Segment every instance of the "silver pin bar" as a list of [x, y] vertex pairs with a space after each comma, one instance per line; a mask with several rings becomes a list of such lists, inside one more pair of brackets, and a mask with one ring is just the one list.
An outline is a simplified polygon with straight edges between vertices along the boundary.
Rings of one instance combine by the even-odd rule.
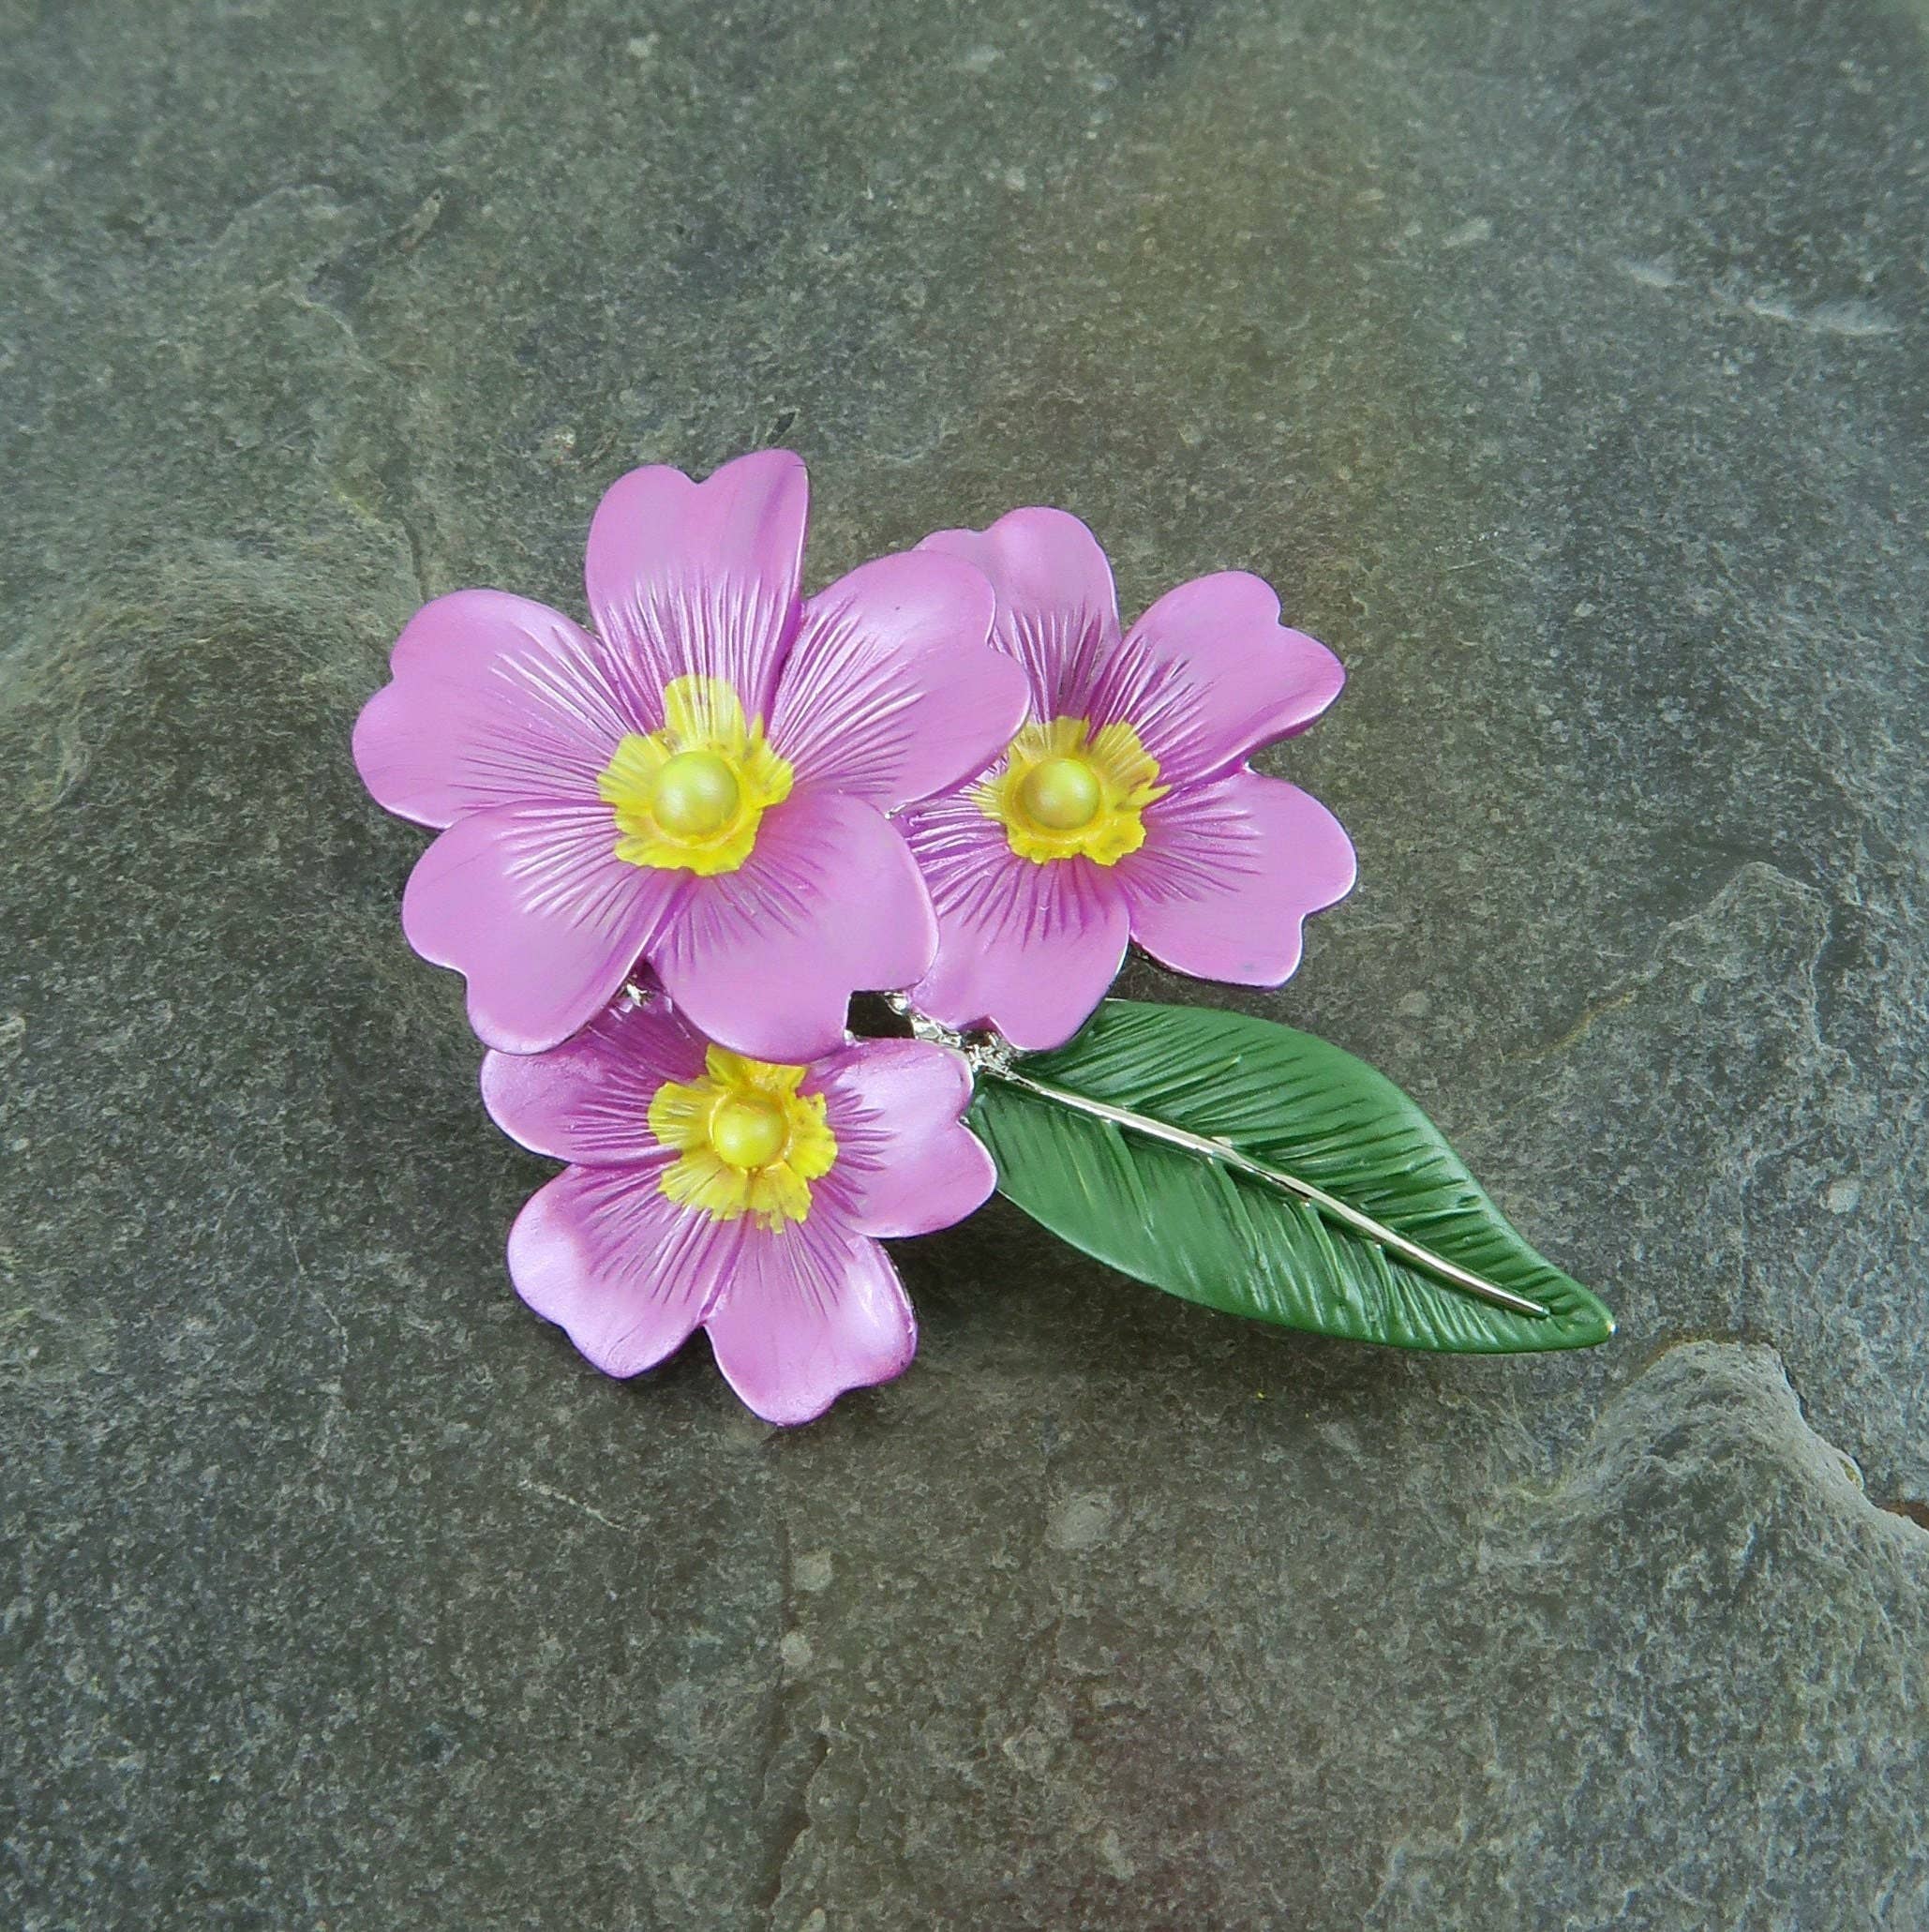
[[1493, 1283], [1387, 1227], [1316, 1186], [1252, 1159], [1223, 1139], [1195, 1134], [1156, 1119], [1050, 1085], [1017, 1071], [1006, 1053], [981, 1048], [967, 1052], [979, 1071], [1019, 1089], [1138, 1134], [1217, 1161], [1277, 1190], [1308, 1203], [1322, 1214], [1363, 1236], [1393, 1255], [1465, 1294], [1519, 1315], [1546, 1319], [1551, 1312], [1546, 1306]]

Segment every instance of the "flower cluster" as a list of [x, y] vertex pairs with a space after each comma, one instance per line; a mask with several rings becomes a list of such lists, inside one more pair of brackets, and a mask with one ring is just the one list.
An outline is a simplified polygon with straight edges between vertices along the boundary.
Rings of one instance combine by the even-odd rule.
[[1038, 507], [867, 563], [807, 600], [800, 586], [808, 487], [800, 459], [776, 450], [736, 459], [698, 485], [671, 468], [636, 470], [610, 487], [591, 524], [586, 569], [591, 631], [553, 609], [494, 590], [454, 592], [415, 614], [354, 731], [355, 762], [378, 802], [439, 832], [408, 880], [402, 923], [416, 951], [464, 975], [491, 1115], [525, 1146], [571, 1164], [531, 1201], [512, 1233], [508, 1263], [518, 1292], [612, 1375], [650, 1368], [703, 1325], [725, 1377], [758, 1415], [794, 1423], [905, 1368], [916, 1342], [909, 1305], [877, 1238], [933, 1231], [970, 1213], [995, 1184], [991, 1161], [962, 1122], [972, 1086], [963, 1056], [928, 1041], [852, 1040], [845, 1020], [854, 992], [895, 990], [947, 1027], [995, 1030], [1021, 1050], [1062, 1044], [1102, 998], [1131, 939], [1177, 970], [1253, 984], [1279, 984], [1298, 963], [1301, 921], [1350, 889], [1353, 855], [1337, 821], [1304, 791], [1249, 769], [1254, 748], [1308, 726], [1338, 692], [1342, 671], [1324, 646], [1279, 623], [1277, 597], [1255, 577], [1224, 572], [1173, 590], [1123, 632], [1103, 552], [1076, 517]]

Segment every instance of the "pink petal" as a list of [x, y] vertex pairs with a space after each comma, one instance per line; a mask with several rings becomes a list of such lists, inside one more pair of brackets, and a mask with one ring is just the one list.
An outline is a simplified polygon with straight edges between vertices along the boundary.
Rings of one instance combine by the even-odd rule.
[[568, 1037], [607, 1003], [676, 903], [683, 874], [636, 867], [614, 858], [612, 820], [606, 807], [544, 803], [501, 807], [462, 818], [439, 837], [419, 861], [405, 890], [401, 920], [410, 943], [423, 957], [466, 975], [471, 1022], [485, 1043], [510, 1053], [537, 1053]]
[[654, 467], [632, 471], [612, 484], [594, 514], [588, 542], [586, 581], [590, 605], [604, 638], [627, 664], [640, 698], [653, 701], [671, 679], [695, 673], [728, 681], [751, 716], [768, 716], [778, 666], [797, 622], [808, 494], [804, 464], [789, 451], [769, 450], [736, 458], [697, 485], [675, 468]]
[[932, 895], [940, 936], [936, 961], [910, 996], [915, 1006], [950, 1026], [967, 1029], [989, 1024], [1022, 1050], [1039, 1050], [1064, 1043], [1088, 1017], [1116, 974], [1128, 943], [1128, 915], [1122, 890], [1107, 870], [1080, 858], [1037, 863], [1012, 853], [1002, 828], [961, 795], [915, 808], [901, 821]]
[[1024, 666], [1031, 686], [1034, 713], [1040, 719], [1087, 715], [1092, 692], [1121, 634], [1110, 564], [1093, 534], [1075, 516], [1049, 507], [1029, 507], [1009, 512], [983, 532], [958, 530], [935, 532], [918, 546], [971, 562], [990, 580], [998, 598], [993, 641]]
[[719, 1368], [744, 1403], [769, 1423], [792, 1425], [813, 1420], [845, 1391], [890, 1380], [908, 1366], [917, 1347], [914, 1317], [891, 1264], [875, 1242], [815, 1218], [745, 1241], [722, 1301], [704, 1319]]
[[517, 1293], [536, 1312], [564, 1327], [581, 1353], [606, 1374], [628, 1377], [656, 1365], [680, 1346], [731, 1281], [748, 1223], [718, 1221], [669, 1201], [660, 1191], [659, 1176], [667, 1155], [650, 1165], [568, 1169], [531, 1197], [511, 1230], [507, 1264]]
[[1300, 960], [1303, 918], [1338, 901], [1353, 885], [1356, 864], [1351, 842], [1334, 816], [1309, 795], [1289, 784], [1244, 771], [1174, 793], [1145, 811], [1146, 844], [1117, 866], [1130, 907], [1132, 937], [1166, 965], [1189, 975], [1245, 984], [1276, 986], [1291, 976]]
[[871, 1236], [898, 1236], [926, 1234], [962, 1220], [984, 1203], [995, 1187], [996, 1172], [987, 1150], [960, 1121], [972, 1098], [972, 1071], [962, 1055], [930, 1042], [912, 1041], [860, 1041], [822, 1060], [812, 1071], [811, 1086], [826, 1097], [828, 1119], [840, 1149], [834, 1174], [852, 1225]]
[[566, 617], [539, 604], [490, 590], [467, 590], [436, 599], [415, 613], [392, 651], [393, 681], [367, 701], [352, 735], [355, 762], [373, 797], [391, 812], [440, 829], [469, 814], [533, 799], [593, 799], [598, 776], [621, 736], [635, 726], [619, 705], [600, 645]]
[[674, 1015], [667, 1001], [658, 997], [640, 1007], [621, 999], [594, 1016], [581, 1031], [548, 1052], [527, 1054], [488, 1053], [482, 1063], [481, 1085], [485, 1104], [499, 1127], [532, 1152], [588, 1165], [618, 1164], [651, 1158], [660, 1146], [647, 1128], [650, 1104], [664, 1081], [689, 1082], [702, 1073], [706, 1043]]
[[730, 1049], [768, 1060], [800, 1063], [845, 1043], [847, 1006], [854, 990], [899, 989], [912, 984], [933, 958], [936, 936], [922, 882], [898, 831], [869, 804], [828, 791], [801, 787], [764, 816], [751, 857], [735, 872], [694, 879], [649, 958], [675, 1004], [698, 1029]]
[[1178, 785], [1226, 770], [1262, 743], [1303, 730], [1333, 701], [1345, 675], [1335, 654], [1315, 640], [1279, 622], [1279, 597], [1262, 579], [1242, 572], [1227, 572], [1194, 579], [1166, 593], [1138, 621], [1093, 696], [1095, 720], [1129, 722], [1161, 766], [1161, 782]]
[[1028, 687], [1019, 666], [986, 643], [994, 609], [994, 595], [981, 575], [951, 558], [910, 552], [879, 559], [853, 572], [810, 601], [782, 673], [770, 736], [803, 780], [816, 779], [888, 811], [973, 776], [998, 756], [1025, 717]]

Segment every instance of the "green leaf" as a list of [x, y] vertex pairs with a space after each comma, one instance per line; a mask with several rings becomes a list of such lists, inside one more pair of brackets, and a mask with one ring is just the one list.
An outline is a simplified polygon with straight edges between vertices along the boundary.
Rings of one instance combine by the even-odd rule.
[[[1359, 1059], [1313, 1036], [1266, 1021], [1211, 1010], [1107, 1000], [1075, 1041], [1052, 1053], [1014, 1058], [1014, 1073], [1061, 1090], [1071, 1100], [1044, 1098], [985, 1071], [968, 1120], [997, 1161], [1000, 1191], [1063, 1238], [1107, 1265], [1196, 1303], [1291, 1327], [1418, 1350], [1505, 1353], [1581, 1347], [1607, 1340], [1615, 1324], [1603, 1304], [1532, 1250], [1491, 1204], [1435, 1127], [1401, 1090]], [[1214, 1142], [1321, 1189], [1411, 1241], [1550, 1311], [1545, 1318], [1513, 1312], [1449, 1285], [1310, 1206], [1203, 1152], [1162, 1143], [1144, 1131], [1075, 1111], [1081, 1098]]]

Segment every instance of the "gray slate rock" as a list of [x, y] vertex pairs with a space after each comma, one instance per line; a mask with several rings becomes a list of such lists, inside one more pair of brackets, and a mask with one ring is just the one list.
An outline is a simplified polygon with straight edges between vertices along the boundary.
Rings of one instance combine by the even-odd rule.
[[[1929, 1349], [1924, 1346], [1925, 388], [1925, 14], [1913, 4], [1084, 0], [1068, 7], [342, 0], [0, 0], [0, 1497], [8, 1563], [0, 1624], [1, 1919], [35, 1932], [68, 1927], [1163, 1928], [1929, 1926]], [[1363, 879], [1282, 993], [1247, 997], [1132, 967], [1129, 992], [1243, 1005], [1340, 1040], [1420, 1096], [1531, 1238], [1618, 1308], [1622, 1340], [1585, 1359], [1424, 1361], [1251, 1330], [1107, 1276], [1000, 1208], [900, 1253], [924, 1331], [913, 1372], [792, 1435], [747, 1419], [696, 1347], [635, 1385], [603, 1381], [508, 1291], [501, 1236], [545, 1170], [488, 1127], [456, 987], [402, 947], [396, 899], [422, 837], [366, 803], [345, 739], [397, 627], [425, 595], [490, 582], [576, 607], [582, 531], [602, 487], [638, 460], [702, 468], [776, 440], [814, 465], [814, 582], [938, 527], [1058, 502], [1100, 531], [1129, 609], [1201, 570], [1256, 568], [1353, 671], [1336, 713], [1269, 761], [1329, 800], [1356, 836]]]

